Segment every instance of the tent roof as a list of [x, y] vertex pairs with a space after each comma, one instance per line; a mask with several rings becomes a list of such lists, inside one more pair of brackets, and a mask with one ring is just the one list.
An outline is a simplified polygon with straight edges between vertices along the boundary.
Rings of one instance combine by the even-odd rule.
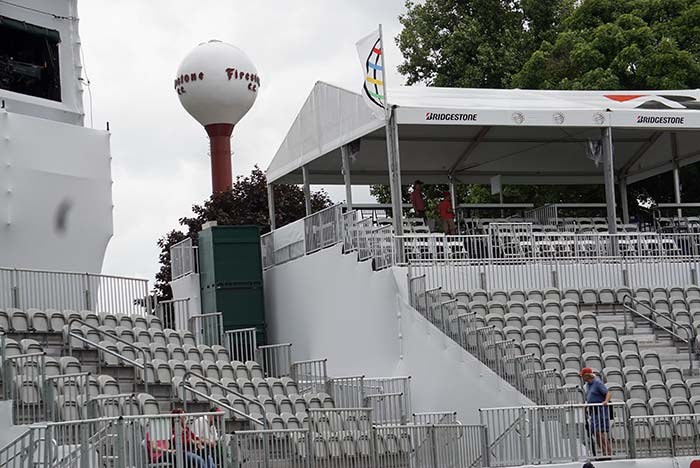
[[[672, 169], [674, 157], [682, 166], [700, 160], [700, 92], [696, 90], [661, 91], [553, 91], [400, 87], [388, 89], [388, 99], [395, 106], [399, 129], [401, 173], [404, 185], [418, 178], [430, 183], [446, 183], [450, 172], [461, 183], [487, 183], [492, 176], [501, 175], [504, 184], [581, 184], [602, 183], [602, 169], [586, 156], [589, 138], [599, 138], [601, 127], [612, 126], [616, 175], [627, 178], [630, 183]], [[301, 166], [306, 165], [313, 184], [343, 184], [339, 147], [355, 140], [360, 140], [359, 151], [351, 162], [351, 182], [358, 185], [388, 182], [384, 121], [376, 118], [359, 94], [319, 81], [311, 92], [268, 168], [268, 182], [302, 183]]]

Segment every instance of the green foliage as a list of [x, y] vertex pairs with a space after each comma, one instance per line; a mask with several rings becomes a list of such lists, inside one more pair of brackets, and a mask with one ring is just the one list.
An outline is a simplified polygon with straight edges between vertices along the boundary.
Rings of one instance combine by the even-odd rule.
[[697, 39], [700, 28], [700, 2], [689, 0], [584, 0], [564, 22], [564, 29], [552, 40], [544, 42], [513, 77], [512, 86], [537, 89], [676, 89], [697, 88], [700, 84], [700, 43]]
[[[260, 225], [263, 234], [270, 231], [266, 175], [256, 165], [250, 175], [237, 177], [230, 191], [214, 194], [201, 205], [193, 205], [192, 210], [195, 216], [181, 218], [178, 223], [186, 229], [186, 233], [179, 230], [172, 230], [158, 240], [157, 244], [161, 251], [159, 258], [160, 269], [156, 276], [155, 290], [162, 299], [172, 298], [172, 292], [168, 284], [171, 280], [170, 259], [170, 247], [188, 237], [196, 241], [203, 224], [209, 221], [217, 221], [218, 225]], [[297, 185], [274, 185], [276, 226], [280, 227], [305, 216], [305, 208], [303, 190]], [[311, 193], [313, 211], [318, 211], [331, 205], [331, 201], [325, 190]]]

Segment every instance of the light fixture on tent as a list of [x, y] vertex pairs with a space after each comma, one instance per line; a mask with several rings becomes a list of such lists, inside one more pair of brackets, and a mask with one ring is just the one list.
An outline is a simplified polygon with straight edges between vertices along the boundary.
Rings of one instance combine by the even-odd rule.
[[181, 104], [190, 115], [203, 125], [210, 139], [212, 189], [213, 193], [230, 190], [232, 183], [231, 156], [230, 140], [234, 127], [253, 105], [260, 87], [260, 79], [254, 66], [245, 53], [233, 45], [223, 42], [213, 40], [199, 45], [187, 54], [180, 65], [173, 83]]

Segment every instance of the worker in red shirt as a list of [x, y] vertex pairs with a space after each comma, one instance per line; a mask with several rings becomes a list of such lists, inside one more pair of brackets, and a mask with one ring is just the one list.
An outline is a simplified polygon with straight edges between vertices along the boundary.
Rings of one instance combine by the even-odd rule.
[[425, 224], [427, 225], [427, 219], [426, 215], [425, 202], [423, 198], [422, 190], [423, 182], [419, 180], [416, 180], [413, 185], [413, 190], [410, 197], [411, 204], [413, 209], [415, 213], [417, 218], [422, 218]]
[[454, 220], [454, 213], [451, 201], [451, 195], [449, 191], [445, 191], [447, 192], [443, 192], [443, 199], [438, 205], [438, 210], [440, 219], [442, 223], [443, 231], [446, 235], [456, 235], [456, 226]]

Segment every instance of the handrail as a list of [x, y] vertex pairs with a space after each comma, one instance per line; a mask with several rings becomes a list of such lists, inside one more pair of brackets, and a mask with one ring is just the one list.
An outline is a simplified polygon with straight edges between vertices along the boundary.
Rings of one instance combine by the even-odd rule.
[[203, 393], [188, 384], [187, 385], [184, 381], [180, 383], [183, 389], [195, 394], [206, 399], [206, 400], [234, 413], [247, 419], [256, 424], [262, 425], [265, 430], [266, 424], [265, 419], [261, 421], [226, 404], [214, 399], [212, 396]]
[[205, 318], [218, 316], [219, 320], [216, 321], [216, 325], [217, 333], [220, 343], [220, 344], [224, 344], [224, 340], [225, 332], [223, 329], [223, 314], [220, 312], [216, 312], [214, 313], [198, 314], [190, 316], [187, 322], [187, 326], [190, 332], [194, 333], [191, 326], [192, 322], [196, 319], [202, 319], [201, 322], [203, 325], [203, 319]]
[[655, 320], [650, 319], [637, 311], [636, 309], [627, 304], [630, 302], [638, 306], [641, 305], [652, 313], [652, 317], [661, 315], [656, 310], [632, 297], [630, 294], [625, 294], [622, 301], [624, 318], [624, 334], [626, 335], [628, 331], [627, 324], [627, 311], [631, 312], [682, 341], [688, 345], [689, 363], [689, 371], [692, 376], [693, 372], [693, 355], [694, 345], [697, 338], [695, 331], [691, 325], [680, 323], [667, 316], [663, 316], [664, 319], [670, 322], [686, 332], [687, 336], [687, 340], [662, 325]]
[[[188, 376], [193, 376], [200, 379], [225, 391], [234, 395], [235, 396], [255, 405], [262, 410], [261, 414], [262, 414], [264, 418], [266, 412], [264, 406], [258, 401], [249, 397], [248, 396], [230, 389], [219, 382], [213, 380], [203, 375], [197, 373], [190, 370], [187, 370], [183, 376], [182, 380], [180, 384], [183, 388], [186, 384], [187, 386], [186, 380]], [[264, 419], [262, 426], [266, 428], [266, 423]], [[246, 416], [256, 421], [254, 417]]]
[[[87, 323], [81, 319], [77, 318], [74, 318], [68, 321], [68, 331], [69, 337], [74, 337], [85, 343], [98, 347], [103, 351], [120, 358], [133, 366], [137, 366], [144, 371], [144, 376], [143, 380], [145, 392], [148, 393], [148, 379], [146, 375], [146, 371], [145, 366], [147, 362], [146, 355], [146, 351], [142, 348], [122, 339], [114, 334], [110, 333], [95, 326]], [[95, 343], [80, 336], [74, 335], [71, 331], [71, 327], [76, 322], [103, 335], [109, 336], [117, 341], [122, 343], [135, 350], [143, 355], [143, 365], [138, 365], [138, 363], [105, 348], [100, 345]], [[73, 356], [72, 340], [69, 339], [69, 355]], [[136, 384], [136, 376], [135, 374], [134, 385]]]
[[[10, 462], [18, 457], [22, 457], [23, 460], [28, 451], [29, 455], [33, 455], [33, 450], [32, 446], [39, 444], [45, 439], [40, 436], [35, 438], [35, 432], [41, 429], [46, 429], [46, 425], [33, 425], [24, 432], [9, 442], [0, 449], [0, 462], [5, 464], [2, 466], [11, 466]], [[21, 443], [21, 447], [19, 449], [12, 446]], [[25, 445], [24, 440], [29, 439]], [[9, 453], [13, 450], [12, 454]]]
[[[123, 356], [122, 355], [92, 341], [79, 335], [77, 335], [72, 332], [69, 335], [69, 337], [75, 338], [95, 348], [96, 349], [109, 354], [118, 358], [126, 362], [135, 368], [138, 368], [144, 371], [144, 378], [146, 372], [145, 368], [145, 364], [140, 363]], [[148, 393], [147, 377], [143, 379], [145, 392]], [[136, 375], [134, 381], [134, 389], [136, 386]]]

